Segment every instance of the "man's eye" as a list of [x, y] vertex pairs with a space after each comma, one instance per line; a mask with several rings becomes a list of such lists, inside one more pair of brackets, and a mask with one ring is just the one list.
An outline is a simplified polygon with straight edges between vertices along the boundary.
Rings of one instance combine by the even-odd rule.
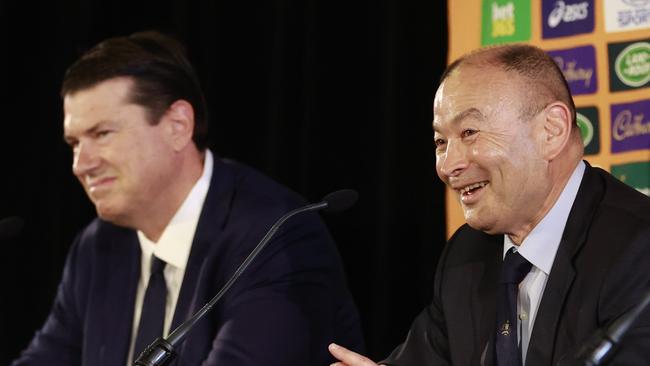
[[447, 142], [443, 139], [437, 138], [439, 139], [434, 139], [434, 143], [436, 147], [438, 147], [442, 146]]
[[76, 140], [70, 139], [66, 139], [65, 142], [71, 149], [75, 149], [78, 145], [80, 143]]
[[467, 129], [465, 130], [463, 130], [461, 134], [461, 137], [468, 137], [477, 133], [478, 132], [477, 130]]
[[101, 138], [105, 137], [111, 133], [113, 131], [107, 130], [96, 131], [96, 136], [97, 138]]

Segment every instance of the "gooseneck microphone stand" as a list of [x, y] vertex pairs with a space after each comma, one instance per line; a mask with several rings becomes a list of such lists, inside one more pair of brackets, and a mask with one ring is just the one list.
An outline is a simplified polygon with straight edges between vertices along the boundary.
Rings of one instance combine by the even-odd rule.
[[135, 366], [161, 366], [168, 365], [176, 356], [175, 348], [182, 343], [187, 334], [198, 321], [203, 318], [230, 288], [255, 258], [264, 248], [277, 231], [287, 220], [296, 215], [305, 212], [323, 210], [326, 212], [336, 212], [345, 210], [354, 204], [358, 197], [356, 191], [345, 189], [331, 193], [324, 197], [322, 201], [295, 209], [283, 215], [275, 222], [262, 239], [246, 258], [227, 282], [213, 298], [189, 319], [176, 328], [167, 338], [159, 337], [142, 352], [134, 363]]

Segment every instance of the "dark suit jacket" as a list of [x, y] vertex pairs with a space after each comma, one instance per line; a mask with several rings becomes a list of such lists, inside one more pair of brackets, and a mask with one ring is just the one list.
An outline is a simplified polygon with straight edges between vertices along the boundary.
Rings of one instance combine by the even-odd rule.
[[[310, 213], [289, 220], [224, 297], [192, 331], [178, 350], [179, 355], [173, 365], [326, 365], [331, 361], [326, 344], [335, 341], [360, 350], [363, 346], [358, 315], [348, 290], [338, 253], [318, 214]], [[78, 237], [70, 251], [56, 298], [47, 321], [14, 365], [70, 366], [74, 365], [125, 366], [129, 346], [137, 281], [140, 273], [140, 250], [136, 232], [96, 219]], [[252, 169], [215, 157], [212, 180], [198, 224], [173, 320], [172, 329], [191, 316], [216, 294], [277, 218], [286, 212], [305, 203], [298, 196]]]
[[[599, 328], [606, 325], [639, 302], [643, 293], [650, 288], [650, 199], [620, 182], [603, 170], [587, 166], [581, 185], [571, 210], [539, 308], [530, 340], [526, 362], [527, 366], [554, 365], [566, 354], [571, 354]], [[437, 269], [433, 302], [415, 319], [405, 342], [395, 350], [384, 363], [388, 365], [413, 366], [430, 365], [493, 365], [493, 337], [495, 333], [496, 295], [503, 254], [503, 235], [487, 235], [465, 225], [457, 231], [446, 246]], [[614, 361], [614, 365], [650, 365], [650, 311], [646, 311], [626, 337]]]

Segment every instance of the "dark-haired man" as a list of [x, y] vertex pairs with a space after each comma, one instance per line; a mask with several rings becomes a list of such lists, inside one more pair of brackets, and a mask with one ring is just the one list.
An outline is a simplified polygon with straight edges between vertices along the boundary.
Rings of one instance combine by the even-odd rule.
[[[386, 365], [412, 366], [431, 365], [530, 365], [556, 365], [560, 360], [567, 361], [600, 328], [610, 323], [638, 303], [650, 287], [650, 199], [620, 182], [607, 173], [582, 161], [583, 146], [575, 120], [575, 108], [566, 82], [552, 59], [540, 49], [525, 45], [506, 45], [476, 51], [450, 64], [433, 99], [436, 170], [441, 180], [457, 193], [467, 222], [452, 237], [446, 246], [437, 269], [432, 304], [416, 318], [405, 341], [382, 363]], [[614, 360], [616, 365], [650, 365], [650, 311], [646, 311], [630, 330]], [[341, 362], [336, 365], [362, 366], [375, 365], [370, 359], [332, 344], [329, 349]]]
[[[179, 42], [158, 33], [146, 32], [106, 40], [91, 49], [67, 70], [62, 87], [65, 140], [73, 150], [73, 171], [96, 208], [99, 217], [79, 234], [69, 253], [58, 293], [47, 321], [14, 365], [128, 365], [155, 338], [166, 335], [214, 296], [280, 215], [305, 203], [300, 197], [248, 167], [217, 157], [207, 149], [207, 122], [205, 101], [195, 75]], [[355, 347], [363, 347], [358, 317], [346, 285], [338, 253], [324, 225], [315, 213], [291, 218], [206, 318], [197, 324], [180, 347], [175, 365], [322, 365], [331, 361], [325, 345], [335, 339]]]

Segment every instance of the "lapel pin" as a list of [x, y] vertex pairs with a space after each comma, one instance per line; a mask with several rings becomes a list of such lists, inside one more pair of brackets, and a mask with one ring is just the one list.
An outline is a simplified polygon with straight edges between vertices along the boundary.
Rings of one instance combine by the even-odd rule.
[[500, 333], [505, 336], [509, 336], [510, 334], [510, 325], [509, 320], [505, 320], [507, 321], [503, 324], [502, 325], [500, 329]]

